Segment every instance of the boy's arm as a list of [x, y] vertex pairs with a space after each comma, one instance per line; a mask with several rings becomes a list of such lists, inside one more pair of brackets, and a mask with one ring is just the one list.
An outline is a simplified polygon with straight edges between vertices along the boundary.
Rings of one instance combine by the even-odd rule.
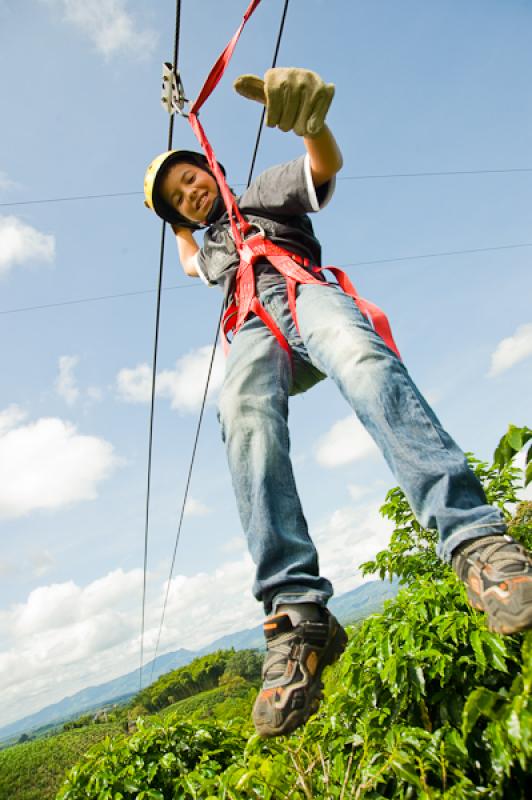
[[343, 160], [341, 152], [335, 138], [326, 124], [317, 136], [311, 138], [306, 136], [303, 138], [304, 144], [310, 159], [310, 165], [314, 186], [317, 188], [330, 181], [335, 174], [340, 170], [343, 164]]
[[190, 229], [180, 227], [172, 224], [172, 228], [175, 233], [180, 261], [185, 274], [191, 277], [199, 277], [196, 265], [196, 259], [195, 257], [199, 250], [199, 247], [196, 242]]
[[304, 139], [304, 144], [309, 156], [312, 178], [316, 188], [326, 183], [341, 169], [343, 162], [341, 153], [333, 135], [325, 123], [325, 118], [334, 96], [334, 85], [325, 83], [320, 76], [309, 70], [297, 68], [272, 68], [265, 73], [264, 79], [251, 75], [243, 75], [236, 79], [234, 87], [237, 92], [247, 98], [265, 104], [266, 108], [266, 124], [271, 127], [277, 127], [284, 131], [292, 130]]

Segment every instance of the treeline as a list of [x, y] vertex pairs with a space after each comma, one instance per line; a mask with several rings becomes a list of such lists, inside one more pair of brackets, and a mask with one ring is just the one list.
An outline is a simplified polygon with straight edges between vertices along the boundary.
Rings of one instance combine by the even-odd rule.
[[140, 692], [131, 700], [126, 709], [143, 709], [149, 713], [157, 712], [172, 704], [197, 694], [231, 682], [238, 682], [239, 678], [250, 683], [257, 683], [260, 678], [262, 656], [259, 652], [252, 650], [236, 651], [232, 649], [213, 653], [196, 659], [186, 666], [177, 669], [162, 676], [154, 683]]

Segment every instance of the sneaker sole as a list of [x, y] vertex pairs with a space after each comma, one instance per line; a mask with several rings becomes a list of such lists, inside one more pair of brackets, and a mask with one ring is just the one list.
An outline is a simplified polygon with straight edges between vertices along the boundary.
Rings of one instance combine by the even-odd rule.
[[[506, 589], [499, 586], [492, 586], [480, 595], [469, 586], [467, 588], [467, 594], [470, 605], [476, 609], [485, 612], [487, 619], [487, 624], [490, 631], [504, 635], [508, 635], [532, 629], [532, 581], [528, 579], [517, 578], [512, 581], [506, 581]], [[522, 584], [526, 582], [527, 596], [519, 613], [511, 609], [512, 601], [515, 601], [515, 593], [512, 598], [513, 584]], [[526, 588], [521, 585], [521, 589]]]

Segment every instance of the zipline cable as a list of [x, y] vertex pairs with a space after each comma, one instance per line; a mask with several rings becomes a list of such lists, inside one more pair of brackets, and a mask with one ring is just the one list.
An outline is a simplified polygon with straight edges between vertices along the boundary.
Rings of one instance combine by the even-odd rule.
[[[344, 263], [340, 262], [338, 266], [342, 268], [419, 260], [453, 256], [510, 250], [515, 249], [532, 247], [532, 243], [525, 242], [495, 246], [453, 250], [402, 256], [396, 256], [372, 260]], [[79, 304], [96, 302], [113, 299], [143, 295], [156, 293], [157, 289], [146, 289], [128, 292], [80, 298], [39, 305], [0, 310], [0, 316]], [[162, 292], [177, 290], [198, 289], [202, 285], [198, 283], [192, 283], [188, 285], [174, 285], [163, 287]]]
[[[164, 261], [166, 223], [163, 219], [161, 229], [159, 267], [157, 290], [155, 331], [153, 351], [151, 394], [149, 429], [147, 480], [145, 512], [143, 575], [141, 626], [140, 645], [139, 691], [142, 689], [142, 677], [144, 657], [144, 646], [147, 568], [151, 482], [152, 453], [153, 449], [153, 432], [157, 361], [160, 320], [161, 298]], [[181, 10], [181, 0], [176, 0], [173, 58], [172, 62], [176, 71], [178, 66]], [[167, 151], [172, 149], [174, 123], [174, 114], [171, 113], [168, 132]]]
[[[257, 133], [247, 180], [246, 187], [249, 187], [251, 182], [255, 166], [257, 155], [265, 120], [266, 110], [265, 105], [262, 110]], [[283, 34], [289, 0], [285, 0], [280, 24], [272, 62], [272, 69], [276, 66], [281, 40]]]
[[[210, 361], [196, 430], [191, 457], [180, 514], [165, 596], [157, 640], [152, 662], [150, 681], [153, 676], [154, 668], [159, 648], [171, 583], [187, 500], [203, 417], [216, 353], [220, 329], [224, 308], [222, 304], [211, 353]], [[263, 108], [256, 136], [247, 182], [249, 188], [252, 177], [265, 118], [265, 110]], [[289, 0], [284, 0], [284, 4], [271, 66], [273, 69], [276, 65], [288, 8]]]
[[[506, 169], [453, 170], [445, 171], [435, 171], [404, 173], [380, 173], [345, 176], [337, 175], [337, 181], [355, 181], [383, 179], [393, 179], [473, 175], [528, 173], [532, 172], [532, 168], [510, 168]], [[5, 207], [78, 201], [102, 199], [143, 195], [141, 191], [103, 193], [28, 200], [1, 202], [0, 207]], [[243, 186], [245, 183], [233, 182], [233, 186]], [[265, 108], [261, 113], [264, 117]]]

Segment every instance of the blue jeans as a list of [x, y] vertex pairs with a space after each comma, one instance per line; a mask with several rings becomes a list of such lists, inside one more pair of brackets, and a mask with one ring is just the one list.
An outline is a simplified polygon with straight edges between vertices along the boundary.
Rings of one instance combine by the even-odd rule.
[[392, 353], [349, 297], [334, 286], [303, 285], [298, 288], [297, 308], [300, 336], [290, 316], [284, 284], [265, 290], [260, 299], [277, 322], [292, 347], [293, 363], [258, 317], [251, 317], [236, 335], [227, 360], [226, 376], [220, 399], [219, 414], [240, 517], [256, 569], [253, 595], [263, 603], [267, 614], [280, 603], [309, 602], [325, 604], [333, 592], [331, 583], [319, 574], [317, 553], [310, 537], [295, 484], [289, 452], [288, 396], [305, 390], [329, 375], [381, 450], [398, 484], [402, 487], [420, 524], [439, 531], [438, 555], [449, 562], [454, 548], [468, 539], [506, 531], [501, 511], [488, 504], [479, 481], [469, 468], [463, 453], [444, 429], [412, 381], [403, 363]]

